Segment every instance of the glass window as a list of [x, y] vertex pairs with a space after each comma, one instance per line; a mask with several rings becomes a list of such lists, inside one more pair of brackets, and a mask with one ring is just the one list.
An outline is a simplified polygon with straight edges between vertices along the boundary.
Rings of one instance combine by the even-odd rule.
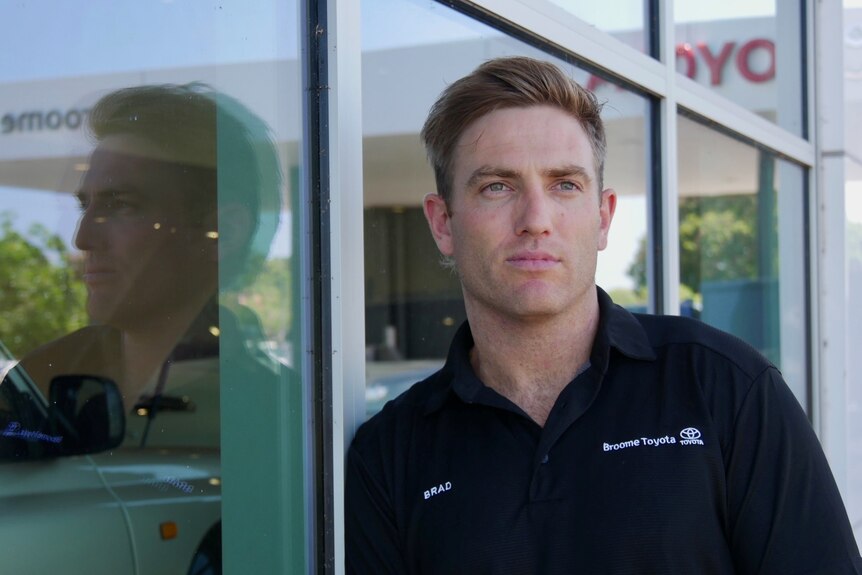
[[844, 136], [846, 153], [844, 165], [845, 173], [845, 185], [848, 282], [847, 331], [847, 394], [846, 403], [847, 473], [845, 484], [848, 488], [843, 494], [850, 519], [858, 540], [862, 545], [862, 386], [858, 381], [858, 374], [862, 373], [862, 354], [857, 352], [862, 349], [862, 307], [854, 305], [862, 299], [862, 159], [862, 131], [858, 130], [858, 118], [862, 117], [862, 5], [859, 1], [844, 0], [844, 109], [845, 127]]
[[550, 0], [550, 2], [564, 9], [600, 30], [608, 33], [624, 43], [644, 53], [650, 53], [650, 25], [649, 2], [645, 0], [627, 0], [614, 3], [613, 10], [609, 10], [607, 5], [573, 0]]
[[802, 103], [805, 90], [802, 73], [805, 53], [802, 42], [803, 20], [802, 2], [797, 1], [758, 0], [745, 2], [674, 2], [677, 71], [797, 135], [805, 135]]
[[88, 2], [5, 4], [1, 10], [4, 21], [16, 22], [5, 38], [17, 50], [0, 55], [0, 346], [0, 505], [12, 514], [0, 537], [9, 552], [3, 570], [22, 573], [202, 573], [229, 572], [305, 572], [307, 537], [303, 475], [304, 451], [298, 280], [300, 181], [300, 82], [297, 0], [195, 2], [144, 1], [133, 3]]
[[[846, 177], [845, 194], [847, 221], [847, 229], [848, 301], [852, 304], [847, 306], [847, 399], [846, 403], [847, 441], [847, 469], [845, 502], [858, 539], [862, 539], [862, 385], [858, 384], [857, 376], [862, 372], [862, 357], [858, 352], [862, 347], [862, 308], [852, 302], [858, 302], [862, 296], [862, 163], [848, 158], [845, 162]], [[862, 153], [862, 147], [858, 147], [850, 153]]]
[[600, 254], [597, 282], [620, 303], [644, 311], [649, 300], [644, 260], [647, 233], [648, 155], [646, 123], [648, 100], [574, 67], [429, 0], [369, 1], [363, 3], [363, 92], [367, 388], [367, 414], [375, 413], [386, 402], [443, 365], [452, 335], [465, 318], [458, 277], [444, 268], [422, 213], [422, 197], [437, 189], [418, 134], [432, 103], [448, 84], [465, 75], [488, 58], [509, 55], [526, 55], [553, 61], [574, 78], [594, 90], [604, 107], [608, 144], [604, 186], [615, 188], [619, 197], [609, 248]]
[[798, 166], [777, 158], [772, 154], [727, 136], [684, 116], [680, 116], [678, 124], [679, 150], [679, 188], [680, 294], [682, 315], [692, 316], [741, 338], [759, 350], [779, 367], [802, 405], [807, 405], [806, 381], [805, 242], [800, 230], [805, 229], [805, 171]]

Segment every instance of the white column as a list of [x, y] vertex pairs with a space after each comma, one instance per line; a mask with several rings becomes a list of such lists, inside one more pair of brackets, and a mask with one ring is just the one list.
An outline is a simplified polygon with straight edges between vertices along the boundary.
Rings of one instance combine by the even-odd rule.
[[817, 167], [814, 176], [813, 214], [814, 223], [813, 259], [814, 331], [814, 389], [812, 410], [815, 425], [841, 492], [846, 493], [846, 391], [847, 381], [846, 316], [848, 308], [847, 278], [845, 256], [844, 142], [843, 125], [843, 33], [842, 8], [840, 2], [813, 2], [815, 58], [810, 70], [815, 89], [814, 114]]
[[341, 574], [344, 569], [344, 465], [346, 451], [357, 427], [365, 420], [365, 374], [363, 208], [361, 45], [360, 2], [328, 0], [328, 47], [330, 102], [329, 127], [330, 179], [331, 303], [333, 411], [332, 449], [334, 538], [334, 573]]

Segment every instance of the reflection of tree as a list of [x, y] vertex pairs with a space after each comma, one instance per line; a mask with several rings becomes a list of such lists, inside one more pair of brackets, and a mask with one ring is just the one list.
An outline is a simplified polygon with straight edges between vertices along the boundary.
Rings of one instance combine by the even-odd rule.
[[0, 339], [10, 350], [13, 356], [19, 357], [43, 343], [85, 326], [87, 322], [85, 286], [76, 278], [75, 266], [70, 254], [60, 238], [39, 224], [32, 225], [25, 236], [12, 228], [12, 215], [3, 212], [0, 216], [0, 269], [5, 270], [0, 279]]
[[[703, 197], [690, 197], [681, 200], [679, 212], [680, 258], [680, 277], [683, 291], [699, 295], [701, 283], [706, 282], [745, 279], [756, 279], [758, 275], [758, 249], [757, 226], [758, 202], [755, 194]], [[638, 291], [646, 288], [646, 238], [642, 238], [634, 260], [628, 270], [628, 274], [635, 281]]]
[[291, 308], [283, 302], [291, 301], [291, 282], [290, 263], [287, 258], [273, 258], [261, 262], [256, 269], [256, 277], [252, 283], [242, 288], [238, 295], [239, 302], [254, 311], [257, 315], [267, 339], [271, 340], [284, 341], [288, 335], [285, 330], [291, 328]]
[[[635, 256], [634, 260], [630, 265], [627, 271], [627, 275], [633, 279], [635, 284], [635, 288], [632, 293], [642, 295], [642, 301], [646, 301], [647, 291], [647, 237], [643, 236], [640, 240]], [[619, 302], [619, 297], [625, 297], [623, 293], [618, 294], [611, 294], [615, 302], [621, 305], [627, 305]], [[636, 299], [637, 295], [631, 295], [632, 299]]]

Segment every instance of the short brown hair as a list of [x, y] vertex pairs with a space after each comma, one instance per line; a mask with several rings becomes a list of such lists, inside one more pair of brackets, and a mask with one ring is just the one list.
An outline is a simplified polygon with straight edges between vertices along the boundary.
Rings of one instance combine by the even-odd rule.
[[462, 134], [470, 124], [487, 114], [498, 109], [550, 105], [570, 114], [580, 122], [590, 141], [599, 191], [603, 188], [603, 172], [606, 153], [606, 143], [604, 127], [600, 114], [602, 107], [594, 95], [568, 77], [557, 67], [551, 63], [526, 57], [507, 57], [489, 60], [464, 77], [447, 87], [432, 107], [421, 132], [428, 156], [434, 170], [438, 194], [448, 203], [451, 197], [454, 159], [456, 146]]
[[204, 84], [192, 83], [183, 85], [168, 84], [134, 86], [105, 94], [91, 110], [88, 121], [91, 135], [99, 142], [112, 135], [140, 137], [158, 148], [171, 163], [177, 164], [194, 183], [185, 189], [183, 199], [191, 217], [200, 223], [220, 206], [239, 205], [250, 217], [252, 222], [235, 257], [221, 259], [222, 277], [238, 282], [249, 281], [261, 269], [276, 229], [281, 203], [282, 175], [277, 151], [268, 126], [239, 101]]

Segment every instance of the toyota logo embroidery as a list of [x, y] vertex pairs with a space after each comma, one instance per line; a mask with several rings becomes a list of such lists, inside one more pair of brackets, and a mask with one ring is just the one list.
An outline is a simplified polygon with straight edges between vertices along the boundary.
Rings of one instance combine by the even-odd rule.
[[687, 427], [680, 432], [680, 436], [682, 439], [689, 440], [698, 439], [701, 437], [701, 433], [698, 429], [691, 427]]
[[700, 431], [696, 428], [692, 427], [688, 427], [681, 430], [680, 433], [681, 440], [680, 445], [704, 445], [704, 442], [700, 439], [702, 435]]

